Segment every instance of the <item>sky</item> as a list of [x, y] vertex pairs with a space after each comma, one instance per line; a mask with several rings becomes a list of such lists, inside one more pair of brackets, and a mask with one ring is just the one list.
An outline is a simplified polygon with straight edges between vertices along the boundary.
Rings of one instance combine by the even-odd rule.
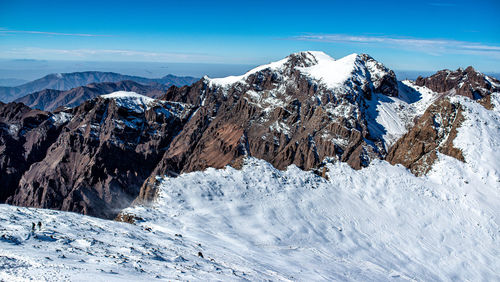
[[441, 0], [419, 1], [260, 1], [188, 1], [93, 1], [48, 1], [0, 0], [0, 60], [26, 60], [115, 62], [184, 63], [257, 65], [280, 59], [294, 52], [309, 50], [322, 50], [336, 59], [352, 53], [367, 53], [391, 68], [398, 70], [437, 70], [447, 68], [454, 69], [471, 65], [482, 72], [500, 72], [500, 0], [459, 1]]

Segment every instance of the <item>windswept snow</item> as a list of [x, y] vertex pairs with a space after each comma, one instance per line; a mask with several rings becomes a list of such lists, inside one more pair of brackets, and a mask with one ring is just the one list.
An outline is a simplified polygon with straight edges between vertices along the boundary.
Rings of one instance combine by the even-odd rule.
[[[500, 152], [500, 95], [494, 94], [491, 100], [496, 109], [488, 110], [468, 98], [452, 97], [464, 106], [465, 121], [459, 129], [453, 145], [463, 150], [466, 164], [442, 154], [428, 176], [416, 177], [402, 166], [392, 166], [384, 161], [374, 160], [366, 169], [354, 170], [344, 163], [327, 164], [327, 179], [291, 166], [285, 171], [279, 171], [265, 161], [249, 158], [240, 171], [230, 167], [183, 174], [176, 178], [159, 178], [159, 195], [153, 206], [129, 208], [123, 211], [139, 218], [134, 225], [107, 221], [70, 213], [0, 205], [0, 279], [12, 281], [28, 279], [43, 280], [202, 280], [357, 280], [384, 281], [394, 279], [430, 281], [443, 280], [494, 281], [500, 279]], [[31, 232], [31, 222], [43, 221], [42, 230]]]
[[[204, 246], [189, 239], [183, 238], [181, 234], [167, 233], [160, 230], [151, 230], [145, 227], [94, 218], [73, 213], [29, 208], [20, 208], [0, 204], [0, 281], [140, 281], [161, 280], [220, 280], [225, 278], [242, 279], [246, 277], [244, 273], [213, 260], [210, 255], [204, 252]], [[32, 223], [42, 222], [41, 230], [37, 227], [32, 231]], [[199, 250], [205, 254], [205, 259], [198, 257]]]
[[[352, 76], [357, 64], [358, 54], [352, 54], [338, 60], [334, 59], [325, 53], [320, 51], [306, 51], [299, 53], [304, 55], [308, 65], [303, 67], [296, 67], [296, 69], [300, 71], [305, 75], [309, 76], [314, 79], [323, 83], [330, 88], [336, 88], [342, 85], [348, 78]], [[257, 67], [240, 76], [230, 76], [223, 78], [213, 78], [213, 79], [206, 77], [210, 84], [225, 87], [238, 82], [245, 83], [246, 78], [251, 75], [263, 70], [268, 69], [275, 71], [279, 71], [283, 69], [290, 57], [297, 54], [294, 54], [281, 60]]]
[[352, 76], [355, 69], [358, 56], [357, 54], [352, 54], [338, 60], [332, 58], [322, 52], [318, 52], [314, 55], [317, 59], [317, 64], [307, 67], [297, 68], [305, 74], [316, 80], [320, 81], [326, 84], [327, 88], [333, 89], [337, 88], [343, 85], [344, 82]]

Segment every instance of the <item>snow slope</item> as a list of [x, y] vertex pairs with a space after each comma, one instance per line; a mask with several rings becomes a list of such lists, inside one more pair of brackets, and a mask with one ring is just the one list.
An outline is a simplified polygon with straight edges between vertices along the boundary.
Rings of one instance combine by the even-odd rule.
[[321, 82], [326, 84], [328, 88], [334, 89], [342, 85], [346, 80], [350, 78], [354, 71], [357, 66], [357, 62], [358, 54], [352, 54], [344, 57], [338, 60], [332, 58], [322, 52], [314, 52], [314, 57], [317, 61], [317, 63], [311, 66], [301, 68], [297, 68], [307, 75]]
[[[126, 209], [124, 213], [137, 217], [135, 224], [115, 222], [64, 212], [0, 205], [0, 280], [10, 281], [39, 280], [103, 281], [190, 280], [365, 280], [375, 281], [398, 280], [493, 281], [500, 280], [500, 152], [500, 93], [493, 93], [491, 99], [494, 109], [488, 110], [468, 98], [455, 96], [450, 98], [464, 107], [464, 121], [454, 141], [454, 146], [462, 150], [467, 163], [439, 154], [437, 162], [427, 176], [417, 178], [401, 166], [392, 166], [386, 162], [375, 160], [366, 168], [357, 171], [342, 163], [328, 164], [327, 179], [291, 166], [285, 171], [278, 171], [265, 161], [249, 158], [241, 170], [230, 168], [183, 174], [176, 178], [159, 178], [159, 196], [151, 206], [139, 206]], [[418, 97], [400, 92], [400, 97], [377, 102], [376, 107], [386, 112], [378, 115], [380, 124], [395, 125], [388, 132], [401, 134], [405, 118], [423, 110], [432, 99], [430, 93]], [[116, 99], [143, 99], [134, 95], [117, 95]], [[31, 231], [31, 224], [42, 221], [42, 228]]]
[[415, 85], [411, 81], [405, 80], [398, 83], [398, 97], [391, 97], [378, 93], [374, 93], [371, 99], [367, 100], [368, 108], [367, 114], [368, 116], [368, 127], [372, 135], [383, 139], [387, 149], [396, 142], [399, 138], [403, 136], [413, 124], [415, 118], [422, 115], [425, 111], [440, 95], [434, 92], [426, 87], [422, 87]]
[[[454, 145], [462, 149], [467, 162], [463, 163], [453, 158], [442, 155], [427, 177], [416, 177], [404, 168], [375, 160], [367, 168], [357, 171], [342, 163], [328, 164], [327, 179], [291, 166], [285, 171], [278, 171], [265, 161], [249, 158], [241, 170], [230, 168], [185, 174], [175, 178], [159, 178], [159, 197], [152, 206], [127, 208], [124, 212], [140, 218], [133, 224], [112, 222], [71, 213], [0, 205], [0, 279], [12, 281], [29, 279], [44, 280], [133, 280], [137, 281], [148, 280], [345, 280], [380, 281], [393, 280], [473, 280], [492, 281], [500, 279], [500, 151], [500, 94], [494, 94], [491, 99], [495, 109], [489, 110], [464, 97], [452, 97], [464, 106], [465, 123], [459, 129]], [[31, 222], [43, 221], [42, 231], [31, 232]]]
[[[0, 204], [0, 281], [24, 281], [28, 280], [45, 281], [147, 281], [153, 279], [171, 280], [188, 279], [201, 279], [218, 280], [230, 277], [234, 278], [245, 277], [243, 273], [235, 271], [216, 261], [211, 261], [209, 257], [202, 259], [196, 253], [204, 248], [197, 246], [197, 242], [157, 230], [149, 231], [139, 226], [94, 218], [73, 213], [29, 208], [21, 208]], [[42, 228], [32, 232], [31, 225], [42, 221]]]

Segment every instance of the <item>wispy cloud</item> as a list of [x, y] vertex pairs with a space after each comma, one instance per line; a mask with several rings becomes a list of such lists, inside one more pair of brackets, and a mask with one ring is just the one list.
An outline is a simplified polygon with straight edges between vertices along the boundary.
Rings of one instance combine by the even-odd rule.
[[380, 36], [362, 36], [339, 34], [331, 34], [317, 35], [313, 34], [311, 35], [302, 35], [289, 38], [293, 40], [322, 42], [341, 43], [361, 44], [390, 47], [395, 48], [404, 49], [422, 52], [433, 55], [440, 55], [450, 53], [483, 55], [492, 56], [496, 58], [500, 58], [500, 46], [482, 44], [482, 43], [462, 41], [442, 39], [429, 39]]
[[113, 35], [101, 35], [97, 34], [79, 33], [67, 33], [55, 32], [43, 31], [23, 30], [13, 30], [2, 28], [0, 28], [0, 35], [15, 34], [32, 34], [41, 35], [62, 36], [69, 36], [90, 37], [109, 37]]
[[173, 52], [153, 52], [136, 50], [116, 49], [49, 49], [33, 47], [27, 47], [25, 48], [17, 48], [1, 51], [0, 49], [0, 57], [21, 58], [44, 58], [70, 60], [72, 59], [99, 60], [153, 61], [158, 62], [193, 62], [216, 61], [222, 59], [207, 54], [201, 53]]

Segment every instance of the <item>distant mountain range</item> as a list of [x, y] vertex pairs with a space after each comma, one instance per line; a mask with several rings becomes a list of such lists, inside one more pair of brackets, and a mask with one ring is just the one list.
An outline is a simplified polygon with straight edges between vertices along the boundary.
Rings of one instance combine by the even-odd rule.
[[60, 90], [46, 89], [32, 93], [15, 100], [15, 102], [22, 103], [32, 108], [48, 111], [52, 111], [62, 106], [67, 107], [75, 107], [86, 101], [94, 98], [100, 95], [107, 94], [118, 91], [132, 91], [149, 97], [156, 98], [162, 95], [170, 86], [157, 83], [152, 83], [148, 85], [141, 84], [130, 80], [124, 80], [126, 81], [112, 82], [92, 83], [85, 86], [80, 86], [66, 91]]
[[110, 82], [117, 82], [127, 80], [133, 81], [144, 85], [157, 84], [168, 86], [174, 85], [179, 86], [191, 84], [199, 79], [192, 77], [179, 77], [172, 75], [167, 75], [161, 78], [157, 78], [153, 79], [110, 72], [88, 71], [86, 72], [62, 73], [50, 74], [39, 79], [14, 87], [0, 87], [0, 101], [5, 102], [13, 101], [26, 95], [46, 89], [61, 90], [63, 91], [93, 83]]

